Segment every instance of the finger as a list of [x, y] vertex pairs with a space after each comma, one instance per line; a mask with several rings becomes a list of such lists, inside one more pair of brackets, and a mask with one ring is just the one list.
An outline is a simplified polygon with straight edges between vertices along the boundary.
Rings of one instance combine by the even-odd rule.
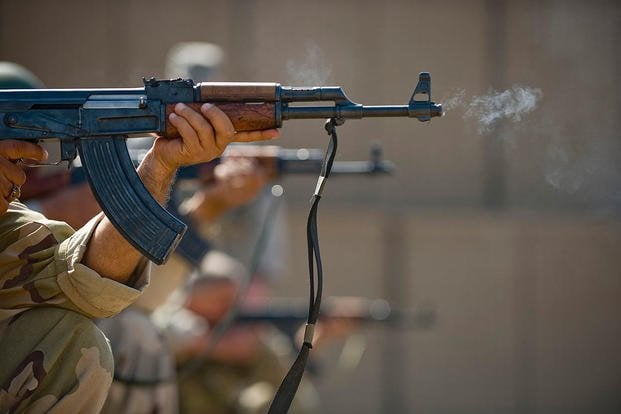
[[252, 142], [257, 141], [270, 140], [278, 138], [280, 134], [279, 130], [275, 129], [270, 129], [266, 130], [244, 131], [236, 133], [233, 140], [236, 142]]
[[0, 215], [4, 214], [7, 211], [9, 203], [8, 201], [1, 197], [0, 198]]
[[21, 195], [20, 186], [15, 184], [9, 180], [6, 176], [2, 175], [0, 178], [0, 194], [2, 198], [8, 202], [18, 199]]
[[47, 151], [42, 147], [40, 145], [25, 141], [11, 140], [0, 141], [0, 156], [10, 160], [16, 160], [24, 158], [31, 159], [37, 161], [43, 161], [47, 159], [48, 155]]
[[255, 159], [244, 157], [228, 157], [223, 159], [217, 167], [221, 167], [225, 171], [234, 174], [241, 174], [250, 172], [256, 165]]
[[175, 113], [171, 113], [169, 117], [171, 124], [178, 130], [181, 137], [184, 145], [190, 153], [200, 150], [199, 138], [195, 129], [190, 124], [187, 119]]
[[11, 184], [23, 185], [26, 180], [26, 176], [24, 172], [20, 166], [6, 159], [7, 158], [0, 157], [0, 168], [2, 173]]
[[1, 175], [0, 176], [0, 196], [3, 198], [7, 199], [12, 189], [14, 184], [7, 178], [5, 176]]
[[175, 111], [189, 123], [194, 130], [198, 139], [196, 144], [204, 150], [209, 149], [213, 147], [215, 133], [214, 128], [203, 115], [185, 104], [180, 104], [175, 105]]
[[215, 134], [215, 143], [217, 148], [221, 151], [231, 142], [235, 134], [234, 126], [229, 118], [221, 109], [214, 105], [206, 103], [201, 106], [201, 112], [213, 127]]

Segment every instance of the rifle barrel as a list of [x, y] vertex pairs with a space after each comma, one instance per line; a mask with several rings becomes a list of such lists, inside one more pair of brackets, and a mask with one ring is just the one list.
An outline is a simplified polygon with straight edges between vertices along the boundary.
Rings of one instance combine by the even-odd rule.
[[408, 105], [393, 105], [373, 106], [351, 105], [341, 106], [337, 105], [335, 106], [290, 106], [283, 108], [283, 120], [292, 119], [318, 119], [333, 118], [356, 119], [360, 119], [364, 117], [408, 117], [410, 113]]
[[371, 106], [355, 105], [317, 106], [288, 106], [282, 109], [282, 120], [295, 119], [323, 119], [330, 118], [359, 119], [367, 117], [405, 117], [428, 118], [442, 115], [442, 108], [440, 104], [429, 103], [421, 104], [417, 103], [413, 105], [383, 105]]

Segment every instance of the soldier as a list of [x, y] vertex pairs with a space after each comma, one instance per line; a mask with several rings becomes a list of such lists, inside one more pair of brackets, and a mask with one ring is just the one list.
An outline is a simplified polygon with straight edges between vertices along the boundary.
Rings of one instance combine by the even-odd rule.
[[[18, 161], [22, 159], [44, 161], [48, 155], [40, 146], [29, 142], [5, 140], [0, 143], [0, 272], [0, 412], [100, 412], [112, 379], [112, 358], [107, 340], [92, 322], [92, 318], [109, 317], [119, 312], [137, 298], [148, 283], [150, 268], [146, 259], [121, 236], [103, 214], [99, 214], [76, 231], [64, 223], [50, 220], [16, 201], [26, 177]], [[182, 166], [208, 161], [220, 155], [227, 144], [233, 141], [253, 141], [275, 138], [279, 133], [275, 130], [236, 133], [228, 117], [215, 106], [204, 104], [198, 113], [185, 105], [178, 103], [169, 120], [181, 133], [178, 139], [157, 138], [138, 168], [138, 173], [146, 187], [157, 201], [165, 203], [176, 169]]]
[[[156, 310], [156, 318], [169, 337], [180, 367], [179, 390], [181, 413], [186, 414], [202, 413], [227, 414], [256, 414], [266, 412], [279, 384], [294, 356], [290, 340], [268, 323], [242, 325], [234, 323], [220, 336], [217, 327], [236, 303], [241, 282], [248, 277], [247, 269], [237, 260], [219, 251], [211, 251], [204, 260], [201, 274], [195, 273], [180, 293], [163, 308]], [[304, 378], [290, 413], [308, 413], [319, 412], [319, 401], [315, 389], [309, 381]]]

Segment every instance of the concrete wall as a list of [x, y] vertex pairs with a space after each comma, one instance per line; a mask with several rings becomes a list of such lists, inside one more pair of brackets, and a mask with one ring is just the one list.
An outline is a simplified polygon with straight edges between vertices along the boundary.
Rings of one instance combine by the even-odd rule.
[[[322, 357], [320, 389], [330, 396], [330, 412], [501, 413], [559, 413], [616, 412], [620, 404], [618, 393], [621, 358], [616, 351], [621, 341], [618, 294], [621, 287], [617, 254], [621, 235], [620, 223], [606, 218], [551, 214], [491, 215], [469, 211], [420, 211], [407, 214], [398, 214], [362, 209], [352, 211], [348, 209], [320, 213], [320, 226], [327, 290], [331, 295], [359, 295], [372, 298], [387, 297], [398, 307], [432, 309], [437, 318], [431, 331], [371, 327], [367, 329], [365, 355], [354, 370], [336, 368], [342, 350], [338, 346], [330, 347]], [[300, 245], [292, 256], [299, 269], [295, 280], [287, 280], [281, 291], [302, 294], [304, 250]], [[292, 215], [292, 240], [301, 240], [304, 234], [304, 213]]]
[[[366, 353], [354, 371], [332, 370], [339, 349], [326, 349], [322, 356], [326, 361], [317, 382], [328, 412], [507, 413], [613, 413], [621, 408], [620, 324], [621, 264], [619, 257], [621, 187], [619, 164], [621, 160], [619, 78], [620, 7], [613, 1], [388, 1], [208, 1], [83, 1], [0, 0], [0, 59], [16, 61], [34, 70], [49, 87], [138, 86], [142, 76], [164, 76], [164, 54], [177, 41], [199, 40], [217, 43], [227, 51], [220, 78], [224, 80], [278, 81], [284, 84], [320, 83], [342, 85], [352, 99], [367, 104], [404, 104], [410, 97], [419, 71], [431, 71], [433, 100], [447, 103], [465, 89], [462, 104], [427, 126], [410, 119], [348, 121], [340, 130], [340, 159], [366, 158], [371, 141], [381, 141], [386, 158], [397, 163], [398, 171], [391, 177], [331, 179], [318, 216], [328, 295], [382, 296], [401, 306], [430, 306], [437, 314], [436, 326], [430, 331], [399, 331], [376, 328], [365, 331]], [[524, 115], [519, 122], [502, 122], [490, 132], [480, 134], [476, 120], [464, 117], [465, 105], [475, 97], [515, 86], [540, 88], [543, 95], [536, 112]], [[304, 221], [314, 177], [287, 177], [283, 180], [289, 209], [291, 275], [274, 288], [281, 293], [306, 295]], [[321, 121], [297, 121], [284, 126], [281, 146], [326, 147]]]

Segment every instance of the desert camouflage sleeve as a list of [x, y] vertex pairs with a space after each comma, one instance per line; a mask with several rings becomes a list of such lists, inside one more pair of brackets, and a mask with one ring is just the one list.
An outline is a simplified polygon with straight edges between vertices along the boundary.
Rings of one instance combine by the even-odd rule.
[[97, 216], [77, 231], [64, 223], [47, 219], [42, 215], [29, 209], [20, 203], [12, 202], [6, 214], [0, 217], [0, 322], [27, 309], [39, 306], [53, 306], [77, 311], [91, 318], [100, 318], [115, 315], [135, 300], [148, 283], [149, 266], [146, 258], [138, 268], [134, 278], [137, 282], [131, 287], [103, 277], [81, 263], [88, 242], [102, 215]]

